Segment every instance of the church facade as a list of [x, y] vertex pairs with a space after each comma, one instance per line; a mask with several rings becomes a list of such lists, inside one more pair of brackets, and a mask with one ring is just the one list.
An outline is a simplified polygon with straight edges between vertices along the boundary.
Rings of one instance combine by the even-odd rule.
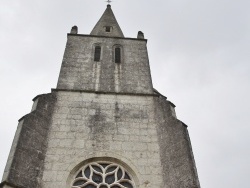
[[118, 23], [109, 4], [89, 36], [78, 34], [78, 28], [74, 26], [68, 36], [66, 47], [57, 86], [51, 93], [39, 95], [33, 99], [34, 103], [31, 112], [20, 119], [1, 183], [0, 188], [56, 188], [60, 187], [67, 188], [199, 188], [200, 186], [187, 128], [187, 126], [176, 117], [174, 104], [153, 88], [150, 72], [149, 61], [147, 51], [147, 42], [142, 32], [138, 32], [137, 38], [125, 38]]

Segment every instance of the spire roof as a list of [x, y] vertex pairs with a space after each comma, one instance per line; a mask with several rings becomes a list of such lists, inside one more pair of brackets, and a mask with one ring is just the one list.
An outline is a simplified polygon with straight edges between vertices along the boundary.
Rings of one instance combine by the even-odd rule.
[[97, 23], [90, 34], [91, 35], [105, 36], [116, 37], [124, 37], [123, 33], [119, 25], [111, 8], [111, 5], [108, 4], [106, 9], [102, 16]]

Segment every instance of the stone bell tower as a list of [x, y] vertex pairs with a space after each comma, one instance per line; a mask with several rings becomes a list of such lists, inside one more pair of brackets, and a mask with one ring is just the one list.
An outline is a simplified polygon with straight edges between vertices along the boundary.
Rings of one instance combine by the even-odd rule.
[[186, 125], [176, 118], [175, 107], [167, 98], [155, 90], [152, 85], [147, 48], [147, 42], [142, 32], [138, 32], [137, 38], [125, 38], [109, 4], [106, 10], [89, 35], [78, 34], [78, 28], [74, 26], [68, 36], [66, 47], [57, 86], [51, 93], [35, 96], [31, 112], [20, 119], [0, 187], [5, 188], [134, 188], [200, 188], [190, 141]]

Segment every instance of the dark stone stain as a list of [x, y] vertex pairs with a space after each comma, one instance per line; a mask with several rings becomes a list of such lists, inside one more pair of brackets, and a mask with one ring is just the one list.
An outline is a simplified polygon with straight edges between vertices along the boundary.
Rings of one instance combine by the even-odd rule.
[[120, 109], [118, 103], [119, 102], [115, 102], [115, 117], [114, 115], [116, 123], [120, 118], [121, 117], [120, 113]]
[[89, 136], [90, 138], [94, 143], [93, 145], [92, 143], [93, 149], [94, 150], [102, 150], [109, 149], [110, 146], [108, 140], [110, 139], [106, 138], [106, 137], [110, 131], [114, 128], [114, 123], [109, 123], [107, 120], [106, 113], [105, 115], [105, 110], [101, 108], [100, 104], [92, 102], [88, 109], [93, 112], [94, 111], [95, 112], [94, 114], [90, 114], [88, 120], [88, 125], [91, 131]]

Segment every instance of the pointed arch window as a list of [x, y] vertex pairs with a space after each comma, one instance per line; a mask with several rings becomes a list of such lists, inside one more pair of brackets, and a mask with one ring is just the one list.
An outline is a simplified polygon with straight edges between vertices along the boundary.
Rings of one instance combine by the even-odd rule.
[[121, 63], [121, 47], [117, 46], [116, 46], [114, 50], [114, 57], [115, 63]]
[[94, 57], [94, 61], [98, 62], [99, 60], [100, 62], [101, 54], [101, 46], [97, 45], [99, 46], [95, 46]]

